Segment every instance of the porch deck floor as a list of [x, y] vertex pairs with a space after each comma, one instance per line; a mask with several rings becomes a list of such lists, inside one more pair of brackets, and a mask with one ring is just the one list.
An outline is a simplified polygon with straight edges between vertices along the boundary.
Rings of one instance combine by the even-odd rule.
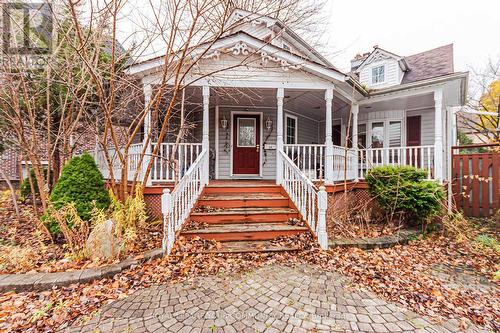
[[208, 185], [208, 186], [213, 187], [247, 187], [272, 186], [276, 186], [276, 182], [273, 180], [243, 180], [237, 179], [239, 180], [211, 180]]

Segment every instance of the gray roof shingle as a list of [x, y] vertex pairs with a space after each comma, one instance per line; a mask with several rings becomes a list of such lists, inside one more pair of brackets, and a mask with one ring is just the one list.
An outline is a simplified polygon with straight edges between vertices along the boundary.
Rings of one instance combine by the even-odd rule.
[[405, 57], [411, 71], [406, 72], [401, 83], [408, 83], [436, 77], [454, 73], [453, 56], [453, 44], [449, 44], [434, 49]]

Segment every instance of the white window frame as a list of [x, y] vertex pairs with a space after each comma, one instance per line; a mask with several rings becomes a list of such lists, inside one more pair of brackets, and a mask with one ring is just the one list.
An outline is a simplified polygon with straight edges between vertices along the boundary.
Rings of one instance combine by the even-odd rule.
[[289, 113], [285, 113], [285, 124], [284, 129], [285, 133], [284, 134], [285, 140], [285, 144], [292, 144], [288, 142], [288, 132], [287, 125], [288, 127], [287, 119], [289, 118], [294, 119], [295, 123], [295, 130], [294, 132], [295, 142], [294, 144], [298, 144], [298, 117], [290, 114]]
[[384, 125], [384, 137], [383, 148], [389, 148], [389, 126], [390, 122], [398, 121], [401, 122], [401, 147], [405, 147], [406, 143], [403, 139], [405, 138], [405, 134], [406, 129], [404, 126], [404, 118], [396, 118], [390, 117], [392, 118], [375, 119], [367, 121], [359, 122], [358, 121], [358, 125], [366, 125], [366, 144], [367, 148], [372, 148], [372, 123], [378, 123], [382, 122]]
[[[379, 65], [371, 67], [371, 83], [376, 85], [377, 84], [381, 84], [385, 82], [386, 80], [386, 65], [384, 64], [380, 65]], [[382, 68], [383, 70], [383, 75], [382, 80], [378, 81], [375, 81], [375, 78], [379, 76], [374, 75], [374, 70]]]

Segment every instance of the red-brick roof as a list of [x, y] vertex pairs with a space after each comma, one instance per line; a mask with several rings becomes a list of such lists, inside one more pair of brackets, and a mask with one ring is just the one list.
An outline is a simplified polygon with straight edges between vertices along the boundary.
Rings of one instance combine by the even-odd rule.
[[423, 52], [405, 57], [405, 58], [411, 71], [406, 72], [401, 83], [408, 83], [436, 77], [454, 73], [453, 56], [453, 44], [447, 45]]

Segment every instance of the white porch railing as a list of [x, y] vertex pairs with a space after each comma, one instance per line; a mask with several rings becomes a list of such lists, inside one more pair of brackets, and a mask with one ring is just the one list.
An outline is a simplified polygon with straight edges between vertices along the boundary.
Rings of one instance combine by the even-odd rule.
[[[322, 144], [288, 144], [284, 146], [284, 152], [311, 181], [324, 180], [325, 158], [326, 145]], [[339, 146], [333, 146], [333, 181], [340, 181], [345, 179], [350, 180], [355, 179], [356, 175], [356, 151], [353, 149], [349, 149]], [[347, 159], [347, 168], [345, 168], [346, 164]]]
[[412, 146], [410, 147], [371, 148], [359, 150], [359, 177], [364, 178], [367, 170], [378, 166], [391, 165], [407, 165], [420, 168], [427, 170], [429, 180], [435, 177], [433, 172], [434, 164], [434, 146]]
[[352, 180], [356, 178], [356, 167], [357, 169], [356, 160], [356, 153], [355, 149], [351, 149], [338, 146], [333, 146], [333, 180], [335, 181]]
[[283, 151], [278, 151], [277, 162], [281, 164], [279, 169], [282, 174], [278, 176], [278, 181], [284, 188], [304, 219], [305, 219], [310, 228], [318, 239], [318, 242], [323, 249], [328, 249], [328, 241], [326, 225], [327, 194], [324, 186], [320, 186], [319, 192], [313, 183]]
[[324, 178], [325, 149], [325, 144], [286, 144], [283, 149], [285, 153], [299, 168], [308, 178], [314, 181], [321, 180]]
[[[153, 158], [153, 163], [150, 175], [152, 181], [174, 181], [184, 175], [200, 154], [202, 147], [202, 143], [161, 143], [157, 153]], [[128, 152], [127, 173], [127, 180], [132, 182], [135, 171], [142, 168], [142, 165], [146, 165], [148, 159], [144, 158], [140, 164], [140, 159], [143, 149], [143, 143], [130, 145]], [[121, 180], [121, 171], [122, 164], [115, 148], [108, 148], [109, 157], [112, 163], [113, 176], [117, 181]], [[111, 175], [108, 163], [103, 150], [98, 150], [94, 157], [99, 168], [105, 179], [110, 179]], [[157, 143], [151, 143], [151, 152], [155, 146]], [[142, 180], [142, 169], [139, 175], [138, 180]], [[123, 154], [124, 150], [122, 147], [119, 151]]]
[[170, 190], [166, 189], [163, 191], [162, 198], [163, 230], [164, 235], [162, 245], [163, 252], [170, 254], [174, 244], [177, 231], [181, 229], [183, 224], [189, 216], [190, 212], [208, 181], [208, 170], [205, 169], [208, 165], [208, 152], [205, 150], [199, 154], [197, 158], [176, 185], [174, 190], [170, 193]]
[[[143, 145], [141, 143], [130, 145], [128, 150], [127, 175], [127, 180], [132, 182], [135, 171], [138, 167]], [[94, 153], [94, 158], [98, 167], [103, 175], [104, 179], [111, 179], [111, 172], [103, 148]], [[122, 166], [117, 150], [114, 148], [108, 148], [108, 155], [111, 162], [113, 176], [115, 180], [121, 180]], [[119, 151], [123, 154], [124, 152], [124, 148], [121, 148]]]
[[[386, 148], [375, 148], [359, 149], [357, 157], [355, 149], [338, 146], [333, 146], [333, 181], [351, 180], [356, 179], [356, 175], [360, 178], [364, 178], [367, 170], [378, 166], [391, 165], [409, 165], [427, 170], [429, 180], [434, 178], [434, 146], [430, 145], [428, 146], [394, 147]], [[283, 147], [284, 152], [297, 167], [312, 181], [324, 180], [325, 158], [325, 145], [317, 144], [288, 144]]]
[[[198, 157], [202, 149], [202, 143], [161, 143], [157, 153], [153, 158], [153, 166], [151, 172], [151, 180], [156, 181], [172, 181], [176, 180], [176, 176], [182, 178], [183, 176]], [[151, 152], [155, 145], [156, 144], [152, 144]]]

